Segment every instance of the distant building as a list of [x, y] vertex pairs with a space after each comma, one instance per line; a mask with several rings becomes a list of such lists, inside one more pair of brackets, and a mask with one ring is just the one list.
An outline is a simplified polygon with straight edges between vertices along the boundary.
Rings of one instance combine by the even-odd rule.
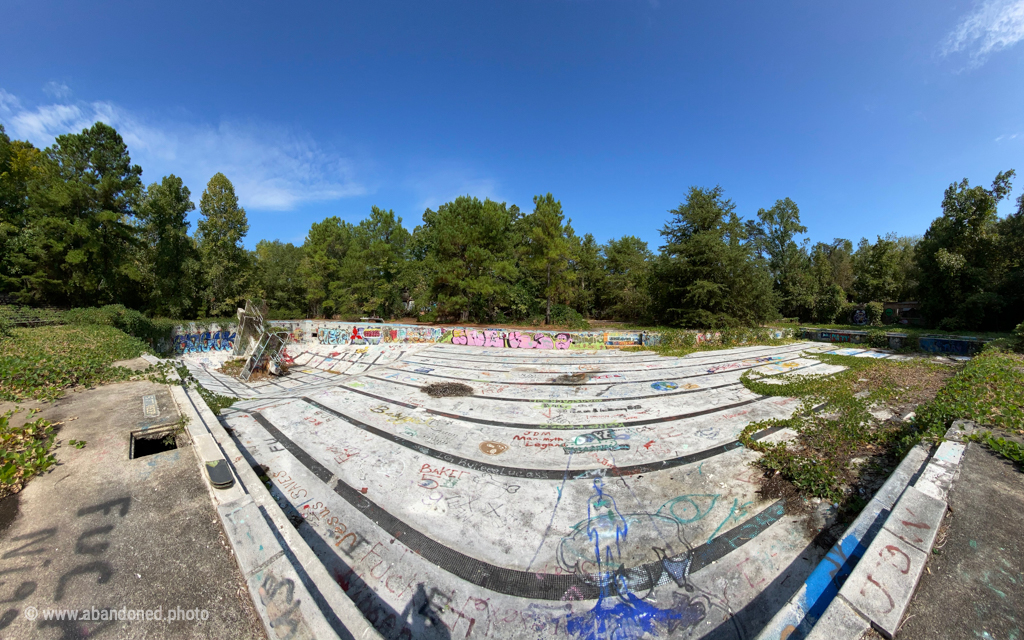
[[883, 304], [884, 309], [883, 316], [885, 322], [895, 324], [920, 324], [924, 321], [919, 310], [920, 306], [920, 302], [914, 301], [906, 301], [904, 302], [887, 302]]

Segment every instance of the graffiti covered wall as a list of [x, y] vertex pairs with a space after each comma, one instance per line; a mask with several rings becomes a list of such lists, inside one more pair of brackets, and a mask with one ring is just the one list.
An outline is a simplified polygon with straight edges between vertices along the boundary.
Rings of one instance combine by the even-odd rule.
[[200, 330], [193, 326], [191, 327], [179, 327], [174, 336], [173, 340], [174, 352], [178, 354], [207, 352], [212, 351], [232, 351], [237, 336], [234, 327], [222, 330], [215, 326], [209, 330]]
[[[626, 347], [657, 346], [662, 343], [661, 333], [641, 331], [553, 331], [493, 328], [441, 327], [395, 324], [374, 324], [313, 320], [294, 320], [268, 322], [268, 329], [288, 333], [288, 342], [293, 344], [314, 343], [326, 345], [376, 345], [384, 343], [448, 343], [458, 345], [512, 349], [565, 350], [595, 350]], [[175, 352], [179, 354], [231, 350], [236, 340], [236, 326], [230, 325], [226, 328], [213, 326], [208, 329], [191, 326], [177, 326], [174, 338]], [[695, 345], [717, 341], [721, 334], [693, 332]], [[778, 330], [774, 338], [791, 337], [792, 333]]]

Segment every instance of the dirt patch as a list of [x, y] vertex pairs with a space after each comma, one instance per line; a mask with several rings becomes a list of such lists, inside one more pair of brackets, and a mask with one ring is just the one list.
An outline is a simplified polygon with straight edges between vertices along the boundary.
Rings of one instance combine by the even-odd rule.
[[0, 499], [0, 533], [4, 532], [16, 518], [19, 512], [20, 500], [20, 494], [16, 493]]
[[887, 366], [867, 368], [859, 372], [858, 379], [853, 388], [853, 392], [887, 390], [891, 393], [891, 401], [884, 403], [897, 414], [900, 409], [911, 409], [924, 402], [933, 399], [946, 382], [958, 371], [959, 367], [949, 366], [943, 367], [929, 366], [922, 362], [919, 366], [914, 364], [892, 367]]
[[564, 374], [556, 377], [551, 380], [551, 383], [556, 384], [568, 384], [572, 385], [585, 383], [592, 374], [587, 372], [578, 372], [580, 373]]
[[780, 473], [776, 472], [762, 478], [760, 489], [756, 492], [766, 499], [771, 500], [785, 499], [786, 515], [803, 515], [809, 513], [813, 510], [813, 505], [804, 498], [799, 488], [783, 477]]
[[[217, 371], [226, 375], [237, 378], [239, 377], [247, 362], [246, 358], [227, 360]], [[263, 366], [251, 372], [247, 382], [258, 382], [278, 377], [268, 372], [264, 361]], [[280, 371], [280, 376], [288, 375], [289, 365], [283, 363], [279, 365]]]
[[237, 377], [241, 372], [245, 365], [246, 359], [242, 358], [225, 361], [217, 371], [226, 375]]
[[454, 382], [438, 382], [422, 387], [420, 390], [434, 398], [445, 397], [469, 396], [474, 394], [473, 388], [466, 384]]

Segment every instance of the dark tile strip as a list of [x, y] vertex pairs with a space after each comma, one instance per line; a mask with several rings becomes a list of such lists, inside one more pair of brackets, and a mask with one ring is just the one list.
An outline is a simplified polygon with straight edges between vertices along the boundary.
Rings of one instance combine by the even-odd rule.
[[[496, 592], [518, 597], [547, 600], [561, 600], [571, 590], [584, 599], [596, 599], [601, 592], [596, 580], [584, 574], [542, 574], [499, 567], [458, 552], [411, 527], [341, 480], [337, 480], [333, 488], [334, 492], [360, 511], [379, 527], [427, 561], [455, 576], [480, 587]], [[671, 558], [673, 564], [687, 563], [690, 572], [695, 572], [721, 558], [760, 534], [785, 514], [784, 501], [780, 500], [751, 518], [707, 543], [693, 549], [683, 557]], [[617, 573], [623, 574], [633, 591], [644, 591], [671, 579], [664, 562], [660, 560], [631, 568], [620, 567]], [[325, 483], [329, 483], [332, 474], [260, 414], [254, 411], [253, 416], [287, 451]]]

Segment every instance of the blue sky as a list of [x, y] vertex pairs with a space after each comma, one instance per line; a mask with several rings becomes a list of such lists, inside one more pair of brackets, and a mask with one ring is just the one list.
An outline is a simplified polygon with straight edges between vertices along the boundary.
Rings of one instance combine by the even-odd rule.
[[599, 241], [632, 233], [658, 247], [659, 230], [690, 185], [722, 186], [744, 218], [786, 196], [797, 202], [811, 239], [921, 233], [939, 213], [943, 189], [962, 178], [988, 185], [999, 170], [1024, 168], [1024, 0], [969, 2], [766, 3], [635, 1], [284, 3], [85, 3], [7, 0], [0, 49], [0, 119], [9, 134], [45, 147], [58, 135], [103, 120], [119, 128], [148, 184], [171, 172], [184, 177], [196, 203], [211, 174], [221, 170], [234, 182], [250, 219], [249, 247], [263, 237], [301, 243], [310, 224], [332, 214], [356, 223], [375, 205], [394, 210], [411, 230], [425, 209], [466, 193], [532, 208], [532, 195], [552, 191], [579, 233], [592, 232]]

